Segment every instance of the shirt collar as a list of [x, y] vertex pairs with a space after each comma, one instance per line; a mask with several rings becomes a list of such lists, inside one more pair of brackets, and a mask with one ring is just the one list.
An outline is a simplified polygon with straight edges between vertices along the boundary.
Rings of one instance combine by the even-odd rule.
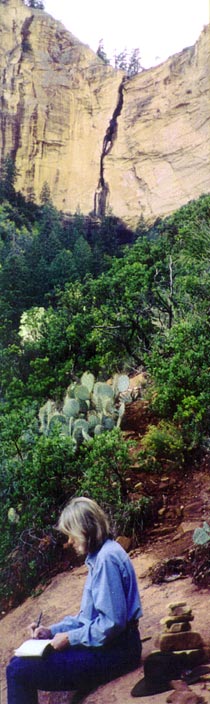
[[[93, 567], [96, 561], [97, 556], [102, 547], [103, 547], [104, 543], [102, 543], [102, 545], [93, 553], [88, 553], [88, 554], [85, 560], [85, 564], [88, 566]], [[105, 542], [109, 539], [107, 538], [106, 538]]]
[[89, 567], [93, 567], [95, 563], [99, 550], [97, 550], [97, 551], [93, 553], [89, 553], [86, 558], [85, 560], [85, 564]]

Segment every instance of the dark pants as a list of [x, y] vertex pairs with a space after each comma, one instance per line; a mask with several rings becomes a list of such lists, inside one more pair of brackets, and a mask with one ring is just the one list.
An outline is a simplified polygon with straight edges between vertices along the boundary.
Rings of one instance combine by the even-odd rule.
[[120, 637], [106, 646], [95, 648], [89, 648], [82, 646], [70, 647], [62, 651], [55, 651], [43, 657], [13, 657], [7, 668], [8, 700], [8, 704], [38, 704], [37, 690], [52, 691], [66, 691], [91, 689], [102, 683], [104, 683], [135, 669], [139, 666], [141, 655], [141, 643], [138, 630], [134, 629], [123, 633]]

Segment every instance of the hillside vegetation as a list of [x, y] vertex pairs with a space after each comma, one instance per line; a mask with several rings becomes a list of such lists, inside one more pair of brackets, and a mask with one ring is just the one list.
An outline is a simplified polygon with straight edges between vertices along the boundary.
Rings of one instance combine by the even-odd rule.
[[[66, 218], [53, 207], [47, 185], [42, 191], [42, 206], [27, 201], [14, 190], [15, 173], [12, 161], [6, 159], [0, 184], [0, 312], [1, 322], [0, 345], [1, 384], [0, 421], [1, 444], [0, 453], [0, 491], [1, 499], [0, 534], [1, 602], [3, 608], [16, 604], [37, 585], [48, 567], [56, 561], [59, 541], [54, 527], [61, 507], [75, 493], [86, 493], [99, 501], [109, 513], [115, 530], [123, 530], [140, 541], [145, 526], [152, 516], [152, 497], [130, 500], [127, 477], [132, 478], [133, 459], [142, 471], [160, 473], [175, 468], [182, 473], [186, 465], [194, 465], [209, 448], [210, 349], [209, 344], [209, 314], [210, 196], [204, 195], [148, 229], [141, 218], [135, 232], [128, 232], [112, 214], [100, 221], [84, 217], [80, 212]], [[101, 430], [75, 444], [72, 434], [64, 431], [61, 410], [69, 388], [80, 381], [85, 371], [103, 383], [118, 373], [132, 375], [138, 371], [144, 372], [147, 383], [142, 394], [153, 419], [141, 439], [140, 451], [130, 446], [118, 424], [104, 422], [104, 408], [101, 409]], [[57, 419], [45, 433], [40, 426], [39, 410], [49, 399], [58, 409]], [[109, 407], [105, 417], [112, 416]]]

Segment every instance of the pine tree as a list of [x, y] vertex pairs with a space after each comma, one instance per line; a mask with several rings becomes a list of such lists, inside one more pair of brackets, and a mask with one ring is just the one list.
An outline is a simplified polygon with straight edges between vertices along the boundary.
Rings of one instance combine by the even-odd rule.
[[139, 48], [134, 48], [136, 49], [133, 49], [131, 54], [128, 66], [127, 73], [128, 78], [130, 78], [138, 74], [142, 68], [141, 63], [140, 52]]
[[110, 63], [110, 62], [104, 49], [103, 40], [102, 38], [99, 42], [98, 48], [96, 52], [97, 55], [106, 65]]
[[14, 203], [15, 197], [15, 190], [14, 185], [17, 175], [17, 171], [14, 159], [8, 154], [2, 161], [0, 176], [0, 201], [7, 200]]

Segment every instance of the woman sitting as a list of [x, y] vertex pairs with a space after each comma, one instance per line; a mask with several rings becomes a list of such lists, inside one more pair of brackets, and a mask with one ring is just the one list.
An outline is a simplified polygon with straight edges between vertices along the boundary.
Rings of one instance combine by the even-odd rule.
[[8, 696], [8, 704], [38, 704], [38, 690], [52, 691], [87, 690], [139, 667], [141, 654], [141, 644], [138, 627], [138, 620], [142, 613], [135, 572], [129, 557], [120, 544], [111, 538], [108, 520], [106, 515], [95, 501], [85, 497], [79, 497], [72, 499], [60, 515], [58, 529], [68, 536], [69, 541], [78, 553], [85, 555], [88, 574], [84, 589], [79, 613], [75, 616], [67, 616], [61, 621], [47, 627], [41, 624], [38, 628], [31, 624], [31, 636], [37, 638], [50, 638], [54, 650], [46, 657], [13, 657], [7, 668]]

